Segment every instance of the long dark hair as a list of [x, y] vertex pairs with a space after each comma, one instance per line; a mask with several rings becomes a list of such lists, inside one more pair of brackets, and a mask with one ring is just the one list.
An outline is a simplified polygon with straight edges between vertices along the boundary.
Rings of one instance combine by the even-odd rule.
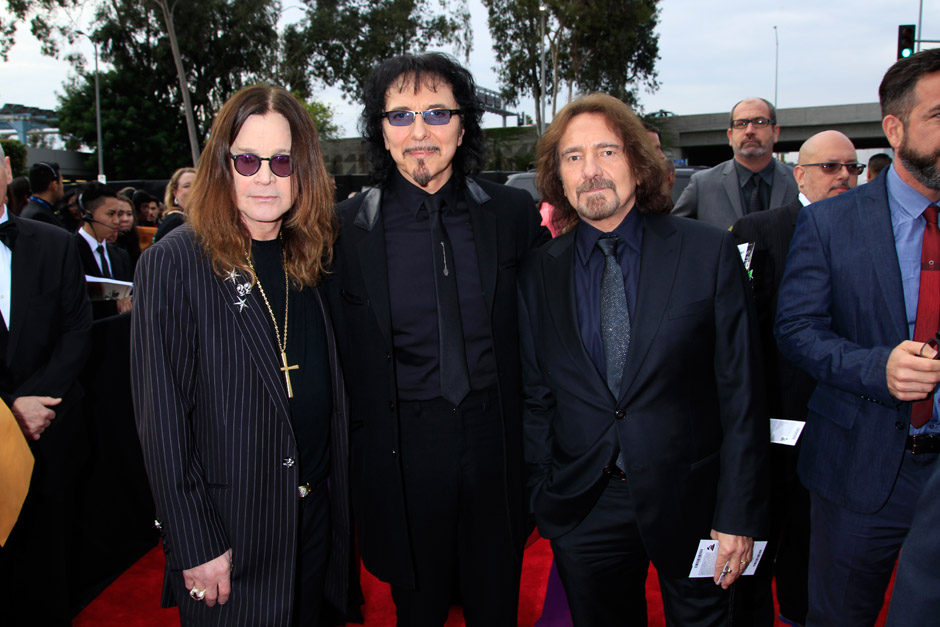
[[365, 85], [364, 92], [364, 109], [359, 122], [359, 130], [365, 142], [371, 165], [370, 175], [373, 183], [384, 186], [390, 182], [396, 165], [385, 146], [382, 124], [388, 90], [394, 86], [404, 88], [413, 82], [416, 91], [424, 86], [435, 91], [438, 84], [444, 83], [450, 86], [461, 113], [459, 117], [464, 133], [461, 145], [457, 149], [453, 162], [454, 173], [462, 177], [479, 171], [485, 161], [485, 144], [481, 123], [484, 108], [476, 93], [475, 82], [470, 72], [461, 66], [451, 56], [441, 53], [426, 53], [421, 55], [403, 55], [391, 58], [376, 66]]

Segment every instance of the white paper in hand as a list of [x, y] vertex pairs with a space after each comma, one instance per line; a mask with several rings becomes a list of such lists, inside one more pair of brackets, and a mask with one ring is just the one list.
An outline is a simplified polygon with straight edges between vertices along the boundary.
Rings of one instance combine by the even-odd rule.
[[[718, 540], [706, 539], [700, 541], [689, 576], [691, 578], [713, 578], [719, 545]], [[752, 558], [748, 566], [741, 576], [753, 575], [766, 548], [767, 541], [755, 541], [752, 552]]]

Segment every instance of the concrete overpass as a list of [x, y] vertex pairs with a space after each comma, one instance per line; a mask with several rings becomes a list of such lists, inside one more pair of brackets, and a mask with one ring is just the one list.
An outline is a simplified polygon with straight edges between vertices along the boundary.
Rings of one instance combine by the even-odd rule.
[[[777, 111], [777, 121], [781, 129], [779, 140], [775, 146], [775, 152], [795, 152], [807, 138], [820, 131], [831, 129], [838, 130], [846, 134], [858, 149], [871, 148], [880, 149], [890, 147], [882, 132], [880, 106], [876, 103], [853, 104], [783, 109]], [[730, 118], [730, 112], [679, 116], [667, 119], [663, 142], [672, 158], [686, 158], [689, 165], [713, 166], [732, 157], [726, 133]]]

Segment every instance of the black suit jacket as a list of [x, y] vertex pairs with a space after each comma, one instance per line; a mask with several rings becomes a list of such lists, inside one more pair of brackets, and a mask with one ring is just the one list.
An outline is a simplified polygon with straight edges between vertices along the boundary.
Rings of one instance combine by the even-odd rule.
[[[139, 436], [163, 534], [166, 563], [163, 604], [179, 604], [182, 613], [192, 619], [226, 625], [289, 625], [294, 601], [298, 528], [299, 453], [292, 426], [285, 385], [265, 303], [246, 277], [237, 273], [227, 280], [217, 277], [189, 227], [181, 227], [144, 252], [137, 267], [135, 304], [132, 316], [131, 381]], [[333, 388], [330, 486], [332, 535], [326, 596], [338, 607], [344, 607], [349, 555], [348, 445], [347, 400], [328, 314], [324, 306]], [[183, 597], [181, 571], [212, 560], [231, 548], [234, 565], [231, 599], [226, 605], [211, 609]], [[294, 385], [302, 385], [303, 375], [294, 374]]]
[[687, 577], [699, 539], [707, 538], [711, 529], [751, 537], [765, 534], [768, 526], [767, 463], [769, 432], [765, 408], [754, 311], [742, 265], [730, 234], [696, 221], [657, 215], [643, 215], [643, 238], [635, 314], [619, 398], [614, 398], [584, 347], [579, 330], [573, 275], [576, 229], [543, 246], [524, 263], [519, 276], [520, 319], [525, 395], [525, 456], [530, 468], [531, 508], [543, 537], [556, 538], [570, 530], [589, 513], [607, 482], [603, 468], [614, 462], [618, 448], [623, 452], [627, 478], [645, 548], [658, 569], [670, 576]]
[[42, 222], [56, 226], [66, 231], [65, 224], [52, 210], [41, 203], [29, 200], [20, 213], [20, 217]]
[[732, 230], [735, 240], [738, 244], [755, 242], [751, 266], [753, 287], [757, 309], [767, 389], [768, 410], [771, 417], [789, 420], [806, 421], [807, 404], [815, 386], [815, 380], [781, 355], [773, 335], [779, 287], [783, 276], [786, 260], [798, 215], [803, 206], [798, 198], [783, 207], [748, 215], [738, 220]]
[[[327, 283], [336, 334], [351, 399], [351, 442], [353, 499], [361, 554], [368, 569], [385, 582], [413, 587], [415, 578], [398, 447], [398, 415], [384, 226], [381, 217], [381, 190], [373, 189], [337, 205], [341, 229], [335, 248], [333, 276]], [[503, 455], [486, 461], [505, 467], [507, 516], [521, 553], [526, 534], [523, 467], [521, 455], [521, 387], [516, 307], [516, 265], [535, 243], [548, 237], [526, 192], [481, 180], [467, 179], [466, 194], [477, 254], [484, 301], [487, 308], [497, 367], [501, 414], [505, 433]]]
[[[126, 251], [110, 243], [106, 243], [113, 279], [123, 281], [133, 281], [133, 275], [131, 269], [130, 257]], [[96, 260], [96, 252], [92, 250], [88, 243], [79, 233], [73, 235], [80, 254], [85, 276], [102, 277], [103, 275]]]

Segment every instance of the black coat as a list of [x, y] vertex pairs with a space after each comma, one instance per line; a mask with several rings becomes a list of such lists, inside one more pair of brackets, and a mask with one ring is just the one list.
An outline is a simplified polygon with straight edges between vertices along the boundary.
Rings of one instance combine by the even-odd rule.
[[[415, 574], [404, 497], [401, 461], [398, 452], [399, 430], [384, 224], [381, 218], [381, 189], [372, 189], [338, 205], [341, 232], [335, 247], [333, 274], [327, 284], [338, 344], [351, 400], [351, 473], [359, 549], [366, 567], [381, 580], [397, 585], [414, 586]], [[539, 216], [526, 192], [481, 180], [467, 179], [466, 196], [477, 253], [480, 276], [496, 360], [501, 416], [505, 433], [502, 455], [486, 461], [504, 466], [506, 487], [506, 518], [521, 553], [526, 534], [526, 516], [523, 496], [524, 474], [521, 450], [521, 379], [519, 359], [516, 278], [517, 266], [534, 244], [548, 238], [548, 232], [539, 227]]]

